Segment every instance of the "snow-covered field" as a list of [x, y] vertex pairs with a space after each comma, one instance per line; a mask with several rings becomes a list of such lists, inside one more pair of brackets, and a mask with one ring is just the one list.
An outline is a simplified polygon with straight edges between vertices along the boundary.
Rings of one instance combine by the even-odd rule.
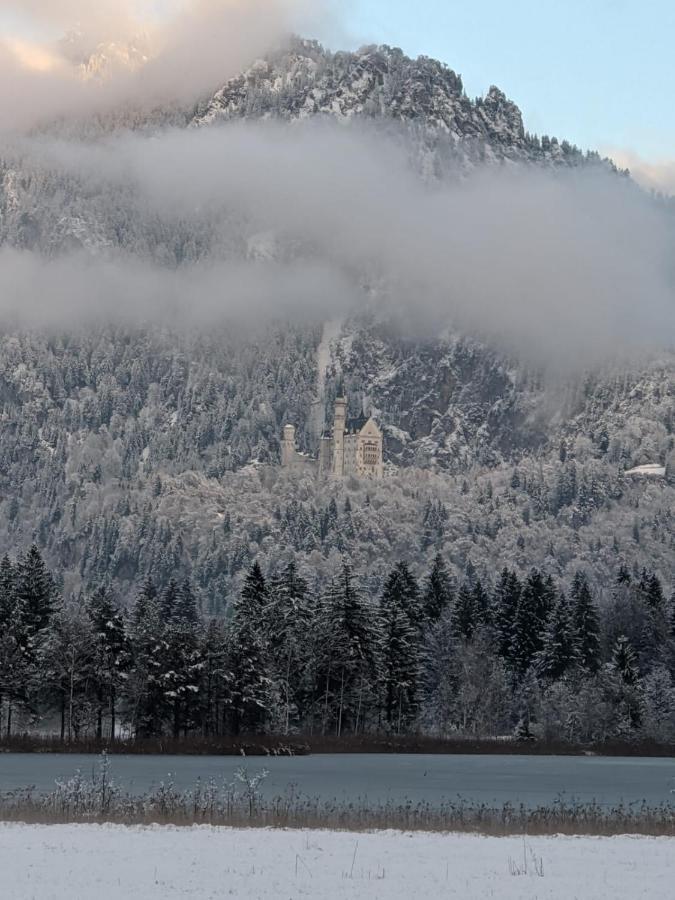
[[243, 829], [99, 826], [93, 825], [39, 826], [0, 824], [0, 881], [3, 897], [13, 900], [93, 900], [197, 898], [207, 900], [233, 897], [245, 900], [292, 900], [306, 898], [402, 900], [444, 898], [513, 900], [519, 898], [572, 900], [671, 899], [675, 896], [675, 838], [599, 837], [494, 838], [468, 835], [408, 834], [393, 832], [363, 834], [317, 831]]

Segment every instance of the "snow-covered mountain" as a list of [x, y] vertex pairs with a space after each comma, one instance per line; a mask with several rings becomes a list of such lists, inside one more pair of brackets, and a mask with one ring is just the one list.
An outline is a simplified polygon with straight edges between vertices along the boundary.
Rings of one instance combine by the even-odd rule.
[[[580, 561], [608, 579], [617, 560], [655, 567], [671, 581], [675, 488], [666, 480], [627, 484], [622, 472], [636, 465], [672, 466], [675, 414], [675, 367], [669, 357], [629, 372], [592, 372], [551, 385], [532, 365], [457, 330], [432, 338], [407, 338], [384, 316], [369, 310], [332, 324], [330, 341], [322, 342], [320, 325], [265, 324], [252, 334], [220, 329], [207, 336], [176, 334], [159, 327], [100, 330], [90, 334], [34, 335], [6, 330], [0, 342], [0, 550], [38, 539], [53, 563], [70, 573], [70, 585], [110, 577], [125, 591], [142, 572], [191, 571], [216, 609], [253, 556], [275, 562], [288, 549], [325, 559], [348, 544], [356, 563], [376, 568], [408, 550], [421, 567], [441, 548], [459, 572], [465, 564], [543, 564], [567, 578]], [[412, 60], [395, 48], [368, 47], [353, 53], [329, 53], [313, 42], [296, 40], [186, 109], [156, 110], [144, 116], [122, 110], [85, 126], [87, 142], [126, 127], [161, 132], [167, 122], [190, 133], [245, 119], [276, 118], [289, 122], [328, 117], [345, 125], [368, 118], [386, 139], [406, 143], [410, 162], [426, 180], [458, 176], [478, 166], [613, 166], [560, 140], [527, 134], [518, 107], [494, 86], [483, 99], [469, 100], [458, 75], [441, 63], [424, 57]], [[92, 181], [9, 147], [0, 161], [0, 243], [55, 259], [73, 251], [88, 254], [120, 253], [174, 270], [211, 259], [266, 260], [276, 254], [274, 235], [261, 239], [241, 222], [212, 218], [197, 207], [188, 215], [163, 217], [139, 204], [133, 184]], [[377, 413], [385, 430], [387, 460], [402, 469], [394, 488], [301, 484], [275, 474], [281, 424], [294, 421], [303, 450], [315, 451], [316, 396], [319, 385], [327, 409], [338, 390], [346, 391], [353, 413], [364, 407]], [[360, 504], [348, 534], [324, 529], [324, 507], [332, 493]], [[87, 71], [100, 72], [111, 57], [110, 47], [86, 58]]]
[[553, 165], [572, 165], [600, 161], [596, 153], [584, 154], [568, 142], [546, 137], [539, 138], [526, 132], [520, 110], [498, 87], [492, 86], [485, 97], [472, 100], [465, 93], [461, 77], [441, 62], [427, 57], [409, 58], [399, 49], [386, 46], [367, 46], [355, 52], [329, 53], [316, 42], [297, 39], [281, 52], [256, 62], [239, 76], [230, 80], [209, 99], [201, 103], [190, 121], [191, 125], [202, 126], [244, 118], [277, 118], [290, 121], [322, 116], [345, 122], [357, 116], [406, 125], [417, 139], [441, 161], [447, 156], [466, 165], [511, 161], [525, 161]]

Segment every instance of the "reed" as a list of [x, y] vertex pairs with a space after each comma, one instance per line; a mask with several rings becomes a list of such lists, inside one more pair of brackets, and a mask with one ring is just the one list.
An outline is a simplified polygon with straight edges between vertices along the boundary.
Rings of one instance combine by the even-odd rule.
[[159, 824], [185, 826], [198, 824], [215, 826], [305, 828], [358, 831], [389, 830], [480, 833], [487, 835], [610, 835], [629, 834], [675, 836], [675, 805], [620, 804], [609, 808], [595, 803], [571, 803], [562, 799], [547, 806], [531, 807], [508, 804], [498, 807], [458, 800], [438, 804], [388, 801], [377, 803], [358, 799], [352, 802], [320, 799], [299, 794], [292, 785], [281, 795], [270, 798], [263, 795], [261, 786], [267, 773], [263, 770], [253, 773], [242, 765], [231, 782], [197, 782], [191, 790], [180, 790], [169, 780], [142, 795], [132, 795], [120, 789], [112, 775], [110, 758], [104, 753], [94, 774], [87, 779], [79, 772], [47, 794], [39, 794], [29, 788], [0, 795], [0, 820], [47, 824], [80, 823]]

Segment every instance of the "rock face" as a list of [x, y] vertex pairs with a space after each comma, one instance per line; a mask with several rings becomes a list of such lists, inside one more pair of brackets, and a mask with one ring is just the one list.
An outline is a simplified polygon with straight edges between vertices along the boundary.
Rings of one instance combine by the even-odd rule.
[[473, 101], [466, 96], [461, 77], [441, 62], [425, 57], [409, 58], [399, 49], [386, 46], [369, 46], [352, 53], [328, 53], [317, 42], [297, 40], [290, 47], [267, 59], [258, 61], [240, 76], [229, 81], [209, 100], [199, 106], [191, 121], [191, 125], [202, 126], [245, 118], [278, 118], [289, 121], [324, 115], [345, 122], [358, 116], [405, 126], [420, 143], [437, 155], [437, 165], [448, 159], [466, 166], [507, 161], [525, 161], [553, 165], [575, 165], [601, 162], [596, 153], [584, 154], [567, 142], [546, 138], [542, 140], [526, 133], [519, 108], [496, 87], [491, 87], [487, 95]]

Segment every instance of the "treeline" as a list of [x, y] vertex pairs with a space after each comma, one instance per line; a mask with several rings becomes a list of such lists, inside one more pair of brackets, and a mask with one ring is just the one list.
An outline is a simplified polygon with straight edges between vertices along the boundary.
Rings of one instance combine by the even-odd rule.
[[610, 601], [599, 608], [583, 573], [578, 573], [567, 594], [538, 569], [522, 579], [506, 568], [487, 585], [470, 568], [461, 584], [453, 584], [440, 555], [421, 585], [401, 561], [390, 572], [380, 596], [368, 596], [346, 559], [325, 590], [315, 590], [311, 573], [301, 572], [294, 561], [267, 577], [254, 562], [226, 618], [203, 618], [190, 585], [171, 581], [160, 589], [149, 577], [142, 583], [131, 610], [121, 610], [104, 588], [86, 597], [62, 598], [36, 546], [12, 562], [7, 556], [0, 563], [0, 707], [5, 735], [18, 727], [49, 730], [56, 719], [63, 739], [205, 735], [212, 736], [248, 733], [355, 735], [373, 733], [489, 736], [510, 735], [588, 743], [628, 738], [675, 741], [675, 597], [668, 599], [657, 575], [619, 568]]

